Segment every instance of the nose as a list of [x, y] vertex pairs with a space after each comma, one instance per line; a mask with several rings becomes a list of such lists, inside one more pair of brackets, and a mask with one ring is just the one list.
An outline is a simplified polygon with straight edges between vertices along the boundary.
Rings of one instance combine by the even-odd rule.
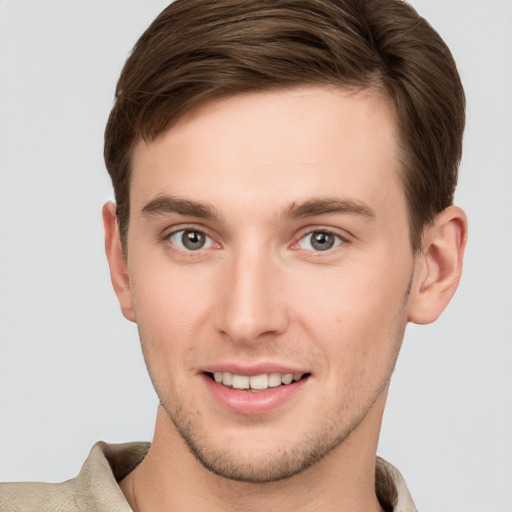
[[216, 327], [222, 334], [238, 344], [252, 344], [270, 337], [282, 334], [288, 327], [289, 319], [287, 311], [283, 272], [278, 261], [262, 251], [244, 251], [233, 255], [226, 264], [221, 277], [217, 307], [215, 314]]

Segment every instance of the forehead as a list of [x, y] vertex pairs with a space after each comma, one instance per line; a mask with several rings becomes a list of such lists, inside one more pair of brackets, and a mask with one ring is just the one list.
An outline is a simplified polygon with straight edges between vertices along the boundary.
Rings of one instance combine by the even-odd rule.
[[[276, 211], [292, 202], [314, 196], [340, 196], [368, 202], [378, 208], [389, 202], [390, 194], [401, 196], [398, 147], [393, 107], [383, 95], [373, 90], [354, 91], [331, 87], [302, 87], [288, 90], [242, 94], [213, 101], [189, 113], [151, 143], [139, 142], [134, 151], [130, 198], [135, 211], [159, 195], [171, 195], [215, 204], [216, 208], [227, 210], [243, 206], [246, 210], [264, 204]], [[398, 197], [401, 206], [404, 198]]]

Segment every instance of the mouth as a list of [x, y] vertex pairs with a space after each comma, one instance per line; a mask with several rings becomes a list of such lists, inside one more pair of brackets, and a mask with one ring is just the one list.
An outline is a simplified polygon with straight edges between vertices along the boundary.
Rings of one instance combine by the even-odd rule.
[[311, 374], [307, 373], [299, 373], [295, 374], [289, 373], [267, 373], [251, 376], [234, 374], [230, 372], [207, 372], [206, 374], [209, 378], [222, 385], [228, 388], [251, 392], [259, 392], [264, 391], [270, 388], [276, 388], [289, 385], [305, 379]]

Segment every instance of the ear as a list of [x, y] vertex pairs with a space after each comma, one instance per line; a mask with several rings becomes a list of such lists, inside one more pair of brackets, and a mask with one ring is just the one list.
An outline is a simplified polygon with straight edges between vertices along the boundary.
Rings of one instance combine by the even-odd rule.
[[409, 321], [419, 324], [427, 324], [436, 320], [447, 306], [457, 289], [461, 276], [464, 251], [467, 239], [467, 221], [465, 213], [458, 207], [450, 206], [438, 215], [433, 226], [426, 229], [423, 238], [423, 247], [421, 253], [416, 256], [415, 274], [409, 308]]
[[130, 321], [135, 322], [135, 316], [132, 299], [126, 259], [122, 249], [116, 213], [116, 206], [113, 202], [108, 202], [103, 206], [102, 213], [105, 237], [105, 250], [109, 265], [112, 284], [120, 304], [121, 310], [124, 316]]

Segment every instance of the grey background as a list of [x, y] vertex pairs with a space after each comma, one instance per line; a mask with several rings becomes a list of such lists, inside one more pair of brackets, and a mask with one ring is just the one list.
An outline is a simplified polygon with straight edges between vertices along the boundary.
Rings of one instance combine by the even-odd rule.
[[[111, 288], [103, 247], [100, 208], [113, 195], [102, 161], [102, 135], [120, 68], [137, 37], [167, 2], [162, 0], [0, 0], [0, 479], [58, 481], [75, 476], [94, 441], [101, 439], [112, 441], [151, 440], [157, 401], [144, 368], [135, 327], [123, 319]], [[419, 509], [425, 512], [512, 512], [512, 2], [508, 0], [420, 0], [412, 2], [449, 43], [460, 68], [468, 99], [468, 121], [457, 203], [468, 211], [470, 235], [461, 287], [451, 305], [435, 325], [409, 327], [392, 385], [378, 452], [399, 467], [405, 476]]]

